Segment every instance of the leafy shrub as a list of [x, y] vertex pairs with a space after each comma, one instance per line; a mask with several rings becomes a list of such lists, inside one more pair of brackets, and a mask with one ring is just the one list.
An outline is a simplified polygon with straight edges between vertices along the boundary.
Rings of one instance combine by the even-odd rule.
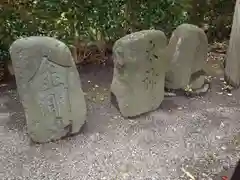
[[204, 24], [208, 26], [208, 30], [207, 34], [209, 38], [210, 41], [217, 40], [219, 41], [224, 40], [229, 37], [231, 29], [234, 10], [235, 0], [204, 0], [199, 1], [197, 0], [192, 0], [192, 9], [190, 15], [190, 23], [202, 26]]
[[[114, 41], [128, 33], [144, 29], [154, 28], [162, 30], [169, 36], [173, 29], [181, 23], [188, 22], [199, 25], [203, 23], [209, 24], [209, 35], [219, 38], [228, 36], [230, 31], [235, 0], [213, 0], [209, 1], [205, 0], [200, 1], [196, 0], [160, 0], [162, 1], [150, 0], [146, 1], [142, 0], [56, 0], [24, 0], [12, 1], [12, 0], [7, 3], [0, 4], [0, 21], [1, 25], [0, 30], [0, 56], [7, 56], [10, 44], [19, 37], [35, 35], [46, 35], [55, 37], [70, 45], [75, 43], [76, 39], [91, 41]], [[216, 34], [217, 31], [221, 33]]]

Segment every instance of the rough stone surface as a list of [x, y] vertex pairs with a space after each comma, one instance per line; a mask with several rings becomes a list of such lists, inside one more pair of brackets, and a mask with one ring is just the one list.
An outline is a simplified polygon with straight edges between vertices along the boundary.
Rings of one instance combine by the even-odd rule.
[[164, 84], [165, 74], [167, 66], [167, 59], [165, 56], [165, 51], [167, 39], [163, 32], [156, 30], [145, 30], [139, 32], [133, 33], [122, 38], [115, 42], [113, 49], [114, 65], [114, 73], [111, 88], [111, 90], [116, 97], [118, 104], [120, 110], [123, 116], [128, 117], [132, 116], [136, 116], [149, 111], [154, 110], [159, 107], [164, 97]]
[[11, 58], [13, 63], [19, 95], [25, 110], [28, 132], [33, 141], [38, 142], [46, 142], [58, 139], [68, 134], [77, 133], [85, 122], [86, 114], [86, 106], [83, 92], [82, 90], [78, 72], [76, 68], [70, 52], [67, 46], [63, 43], [53, 38], [47, 37], [37, 37], [36, 36], [16, 40], [11, 46], [10, 49]]
[[208, 46], [208, 42], [207, 37], [203, 30], [194, 25], [188, 24], [183, 24], [178, 26], [174, 32], [173, 32], [169, 42], [168, 49], [169, 56], [171, 56], [169, 70], [166, 75], [166, 87], [169, 89], [184, 89], [187, 85], [191, 85], [193, 89], [197, 89], [202, 87], [204, 83], [204, 76], [201, 76], [193, 82], [190, 82], [191, 75], [196, 72], [200, 70], [204, 69], [204, 63], [207, 58]]

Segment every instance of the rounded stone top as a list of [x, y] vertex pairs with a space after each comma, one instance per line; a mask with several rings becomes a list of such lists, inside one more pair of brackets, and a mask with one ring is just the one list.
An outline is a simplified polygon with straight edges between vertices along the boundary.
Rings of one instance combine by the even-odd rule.
[[45, 36], [29, 36], [31, 37], [17, 39], [11, 46], [9, 50], [11, 54], [12, 53], [18, 53], [22, 52], [25, 56], [29, 56], [34, 57], [32, 56], [41, 57], [48, 57], [49, 61], [51, 61], [59, 65], [67, 67], [71, 67], [73, 64], [73, 59], [71, 55], [71, 53], [68, 47], [62, 42], [54, 38]]

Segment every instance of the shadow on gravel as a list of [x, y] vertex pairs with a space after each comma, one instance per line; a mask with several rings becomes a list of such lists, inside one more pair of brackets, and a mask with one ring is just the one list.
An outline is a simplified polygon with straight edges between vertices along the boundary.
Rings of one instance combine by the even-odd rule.
[[213, 180], [240, 180], [240, 161], [238, 161], [238, 165], [237, 163], [236, 167], [232, 167], [226, 170], [224, 170], [217, 175], [215, 176]]
[[239, 180], [240, 178], [240, 161], [238, 161], [238, 163], [231, 178], [231, 180]]

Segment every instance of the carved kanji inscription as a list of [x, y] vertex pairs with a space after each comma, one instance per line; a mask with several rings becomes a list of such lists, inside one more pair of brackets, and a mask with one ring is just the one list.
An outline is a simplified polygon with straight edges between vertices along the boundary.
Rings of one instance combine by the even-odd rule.
[[36, 78], [38, 78], [39, 79], [32, 81], [38, 83], [38, 85], [34, 85], [38, 90], [37, 94], [38, 98], [38, 102], [41, 108], [41, 112], [43, 113], [43, 117], [50, 113], [54, 115], [56, 119], [60, 119], [62, 118], [61, 109], [63, 108], [67, 108], [70, 112], [71, 108], [71, 105], [69, 101], [69, 96], [68, 91], [67, 80], [65, 76], [60, 75], [65, 73], [59, 73], [59, 71], [66, 71], [66, 69], [49, 61], [47, 58], [44, 58], [36, 74]]

